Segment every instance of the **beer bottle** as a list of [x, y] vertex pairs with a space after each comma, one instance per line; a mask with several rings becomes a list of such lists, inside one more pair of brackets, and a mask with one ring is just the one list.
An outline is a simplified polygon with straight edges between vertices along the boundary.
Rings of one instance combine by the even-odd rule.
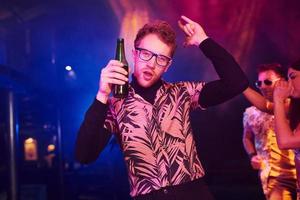
[[[128, 63], [126, 59], [125, 53], [124, 40], [123, 38], [118, 38], [117, 43], [116, 51], [115, 60], [117, 60], [123, 63], [124, 64], [123, 68], [128, 71]], [[118, 84], [113, 85], [113, 96], [117, 98], [123, 98], [127, 97], [128, 93], [128, 82], [127, 82], [123, 85], [116, 85]]]

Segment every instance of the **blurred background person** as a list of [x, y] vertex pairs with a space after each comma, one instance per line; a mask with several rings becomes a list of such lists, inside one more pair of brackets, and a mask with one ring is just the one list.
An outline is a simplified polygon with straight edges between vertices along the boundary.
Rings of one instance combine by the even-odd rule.
[[[294, 153], [290, 150], [279, 150], [277, 143], [274, 128], [274, 116], [271, 114], [260, 110], [254, 106], [250, 106], [244, 113], [243, 124], [244, 128], [243, 137], [243, 141], [244, 147], [248, 155], [253, 169], [258, 170], [264, 193], [267, 200], [282, 199], [295, 199], [296, 191], [296, 176], [294, 160]], [[251, 88], [249, 88], [244, 92], [245, 96], [256, 105], [256, 101], [262, 102], [267, 101], [269, 105], [265, 103], [262, 103], [262, 107], [266, 105], [266, 109], [270, 109], [270, 106], [273, 101], [273, 93], [275, 82], [281, 79], [284, 79], [284, 71], [280, 65], [281, 64], [265, 64], [258, 67], [258, 79], [255, 84], [260, 91], [263, 97]], [[262, 98], [256, 98], [257, 96]]]

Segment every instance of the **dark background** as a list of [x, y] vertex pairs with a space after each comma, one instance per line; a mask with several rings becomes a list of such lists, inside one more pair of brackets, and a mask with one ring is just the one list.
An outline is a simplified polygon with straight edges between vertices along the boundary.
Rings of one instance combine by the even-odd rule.
[[[184, 36], [177, 26], [177, 21], [183, 14], [200, 23], [209, 35], [232, 53], [248, 76], [252, 84], [256, 78], [256, 68], [257, 64], [278, 62], [285, 66], [300, 57], [300, 2], [296, 0], [238, 0], [172, 0], [73, 0], [49, 1], [45, 0], [9, 1], [0, 0], [0, 94], [0, 199], [6, 199], [10, 192], [9, 136], [7, 129], [7, 91], [12, 91], [15, 96], [15, 101], [17, 124], [17, 155], [18, 195], [20, 199], [106, 199], [121, 200], [129, 199], [126, 171], [118, 145], [113, 138], [105, 150], [96, 162], [90, 165], [81, 165], [74, 160], [74, 145], [77, 131], [86, 110], [94, 98], [97, 90], [100, 70], [114, 56], [117, 36], [125, 37], [126, 53], [128, 61], [132, 63], [131, 55], [132, 43], [137, 30], [146, 22], [155, 19], [164, 19], [173, 25], [178, 35], [178, 45], [173, 64], [164, 78], [168, 81], [191, 80], [202, 80], [207, 81], [218, 79], [211, 64], [196, 47], [186, 48], [182, 46]], [[200, 157], [206, 170], [206, 180], [217, 199], [264, 199], [256, 172], [252, 170], [242, 144], [242, 116], [244, 109], [250, 105], [241, 94], [232, 100], [204, 111], [198, 110], [191, 114]], [[38, 141], [38, 160], [29, 162], [24, 160], [23, 142], [30, 137]], [[47, 166], [45, 158], [48, 154], [46, 150], [48, 144], [54, 144], [56, 148], [52, 167]], [[64, 69], [68, 65], [72, 67], [72, 72]]]

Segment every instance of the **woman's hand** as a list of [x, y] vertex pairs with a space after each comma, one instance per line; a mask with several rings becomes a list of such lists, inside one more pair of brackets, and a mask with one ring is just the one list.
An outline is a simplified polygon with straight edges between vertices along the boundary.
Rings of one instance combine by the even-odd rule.
[[275, 83], [273, 98], [274, 103], [278, 102], [282, 102], [283, 103], [288, 99], [291, 94], [293, 90], [293, 88], [290, 82], [284, 80], [280, 80]]

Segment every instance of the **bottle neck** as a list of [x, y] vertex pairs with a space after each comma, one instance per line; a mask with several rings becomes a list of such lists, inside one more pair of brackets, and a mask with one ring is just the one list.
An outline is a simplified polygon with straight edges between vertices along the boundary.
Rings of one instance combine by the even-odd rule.
[[116, 54], [115, 59], [120, 61], [126, 65], [128, 65], [125, 55], [124, 40], [122, 39], [118, 39], [117, 43]]

